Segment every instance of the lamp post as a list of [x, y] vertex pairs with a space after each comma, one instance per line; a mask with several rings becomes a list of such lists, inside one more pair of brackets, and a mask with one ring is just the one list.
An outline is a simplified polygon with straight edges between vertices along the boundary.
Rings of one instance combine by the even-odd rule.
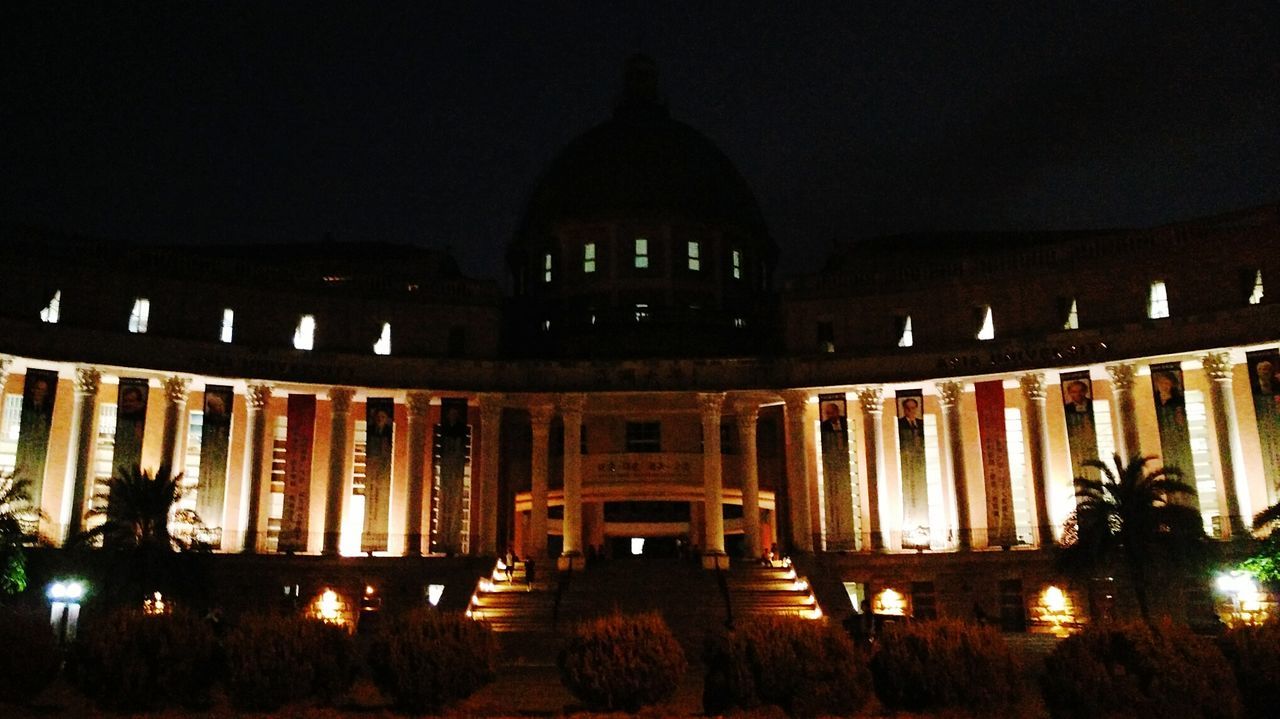
[[51, 602], [50, 624], [58, 638], [60, 647], [75, 639], [81, 600], [85, 594], [85, 586], [82, 581], [74, 579], [56, 581], [50, 584], [45, 594]]

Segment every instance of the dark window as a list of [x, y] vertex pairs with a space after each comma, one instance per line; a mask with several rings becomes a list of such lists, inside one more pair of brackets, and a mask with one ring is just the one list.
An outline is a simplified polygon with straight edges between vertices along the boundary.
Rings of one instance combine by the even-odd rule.
[[1009, 579], [999, 581], [1001, 630], [1007, 632], [1022, 632], [1026, 630], [1026, 614], [1021, 579]]
[[720, 429], [721, 453], [725, 455], [735, 455], [739, 453], [736, 423], [722, 423]]
[[914, 582], [911, 584], [912, 616], [918, 620], [932, 620], [938, 618], [935, 586], [933, 582]]
[[447, 346], [447, 354], [451, 357], [459, 357], [465, 355], [466, 339], [466, 328], [459, 326], [455, 326], [450, 328], [448, 335]]
[[626, 422], [626, 448], [627, 452], [644, 453], [656, 453], [661, 451], [661, 437], [660, 422]]

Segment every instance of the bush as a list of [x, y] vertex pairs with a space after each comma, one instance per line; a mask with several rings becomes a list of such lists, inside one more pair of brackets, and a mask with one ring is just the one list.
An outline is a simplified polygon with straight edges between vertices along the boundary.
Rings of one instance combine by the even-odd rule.
[[790, 716], [811, 716], [848, 713], [861, 709], [871, 694], [871, 680], [865, 662], [841, 627], [822, 621], [780, 617], [760, 619], [734, 632], [716, 637], [709, 641], [706, 662], [708, 668], [704, 688], [704, 712], [716, 716], [733, 708], [748, 709], [764, 704], [780, 707]]
[[1022, 692], [1020, 669], [1002, 636], [993, 628], [951, 620], [940, 620], [923, 623], [889, 625], [881, 635], [878, 648], [871, 660], [870, 666], [878, 696], [888, 708], [914, 711], [960, 708], [971, 710], [990, 710], [1010, 707], [1020, 699]]
[[390, 698], [397, 710], [418, 714], [437, 711], [454, 702], [466, 698], [493, 679], [497, 646], [491, 632], [483, 625], [458, 615], [418, 610], [388, 622], [374, 639], [368, 657], [374, 680], [381, 691]]
[[1236, 677], [1246, 714], [1252, 717], [1271, 717], [1280, 705], [1280, 622], [1274, 621], [1259, 627], [1242, 627], [1228, 631], [1221, 639], [1220, 645]]
[[0, 615], [0, 646], [5, 648], [0, 654], [0, 702], [23, 704], [30, 702], [56, 677], [61, 660], [56, 639], [50, 625], [48, 614], [42, 611], [28, 612], [1, 610]]
[[294, 616], [250, 615], [241, 618], [227, 636], [225, 647], [226, 688], [232, 704], [238, 709], [252, 711], [272, 711], [286, 704], [317, 696], [327, 703], [346, 692], [354, 679], [355, 653], [352, 640], [344, 628], [326, 625], [317, 620]]
[[641, 707], [665, 701], [673, 695], [687, 666], [683, 651], [668, 627], [659, 615], [652, 613], [627, 616], [619, 614], [586, 622], [579, 626], [559, 653], [558, 662], [562, 683], [579, 699], [593, 709], [636, 711]]
[[140, 610], [114, 610], [83, 624], [77, 636], [70, 661], [74, 683], [101, 708], [116, 711], [144, 711], [168, 703], [194, 708], [207, 706], [216, 666], [216, 644], [207, 624], [187, 612], [178, 611], [165, 615], [146, 615]]
[[1163, 719], [1228, 718], [1240, 716], [1240, 704], [1235, 682], [1225, 658], [1210, 640], [1193, 635], [1187, 628], [1166, 621], [1153, 626], [1138, 622], [1092, 626], [1081, 634], [1064, 639], [1045, 660], [1047, 670], [1042, 680], [1046, 706], [1055, 719], [1088, 718], [1114, 715], [1156, 717]]

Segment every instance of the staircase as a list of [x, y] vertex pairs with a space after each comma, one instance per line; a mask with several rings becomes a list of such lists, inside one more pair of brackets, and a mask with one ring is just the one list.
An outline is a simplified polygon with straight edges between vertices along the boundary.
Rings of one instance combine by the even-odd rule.
[[731, 605], [735, 622], [743, 622], [753, 617], [787, 615], [816, 619], [822, 617], [823, 613], [806, 579], [798, 575], [793, 566], [770, 567], [754, 564], [744, 564], [731, 567], [726, 576], [731, 600]]

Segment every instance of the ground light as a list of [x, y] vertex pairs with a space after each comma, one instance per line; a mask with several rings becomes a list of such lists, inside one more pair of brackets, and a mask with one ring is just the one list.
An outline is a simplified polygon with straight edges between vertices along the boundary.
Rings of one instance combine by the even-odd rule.
[[75, 639], [81, 602], [87, 592], [85, 583], [77, 579], [67, 579], [53, 582], [47, 587], [46, 595], [51, 602], [50, 622], [60, 642], [64, 644]]
[[1246, 625], [1259, 624], [1265, 621], [1267, 617], [1263, 594], [1259, 590], [1253, 575], [1244, 571], [1235, 570], [1217, 575], [1215, 582], [1215, 588], [1231, 602], [1228, 614], [1229, 625]]
[[437, 607], [445, 589], [445, 586], [441, 584], [429, 584], [427, 590], [427, 599], [430, 606]]

